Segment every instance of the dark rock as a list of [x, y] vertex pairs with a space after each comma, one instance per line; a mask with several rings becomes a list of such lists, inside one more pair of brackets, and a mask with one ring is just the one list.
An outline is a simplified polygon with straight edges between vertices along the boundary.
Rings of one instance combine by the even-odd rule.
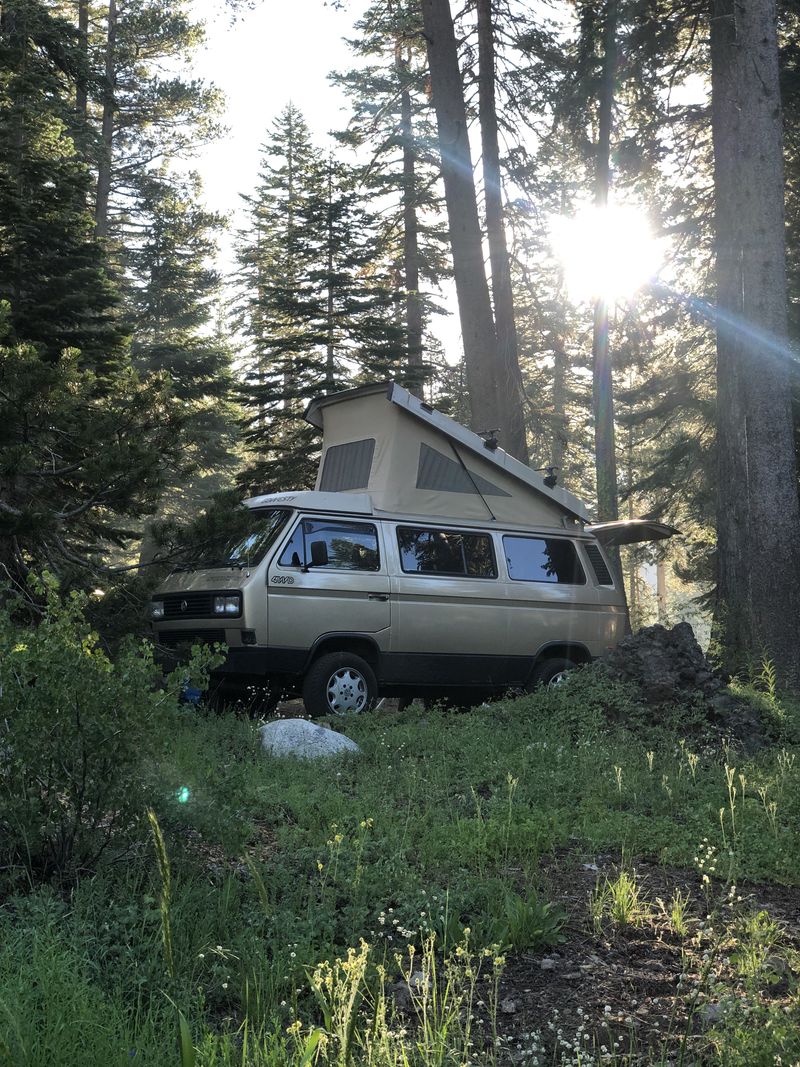
[[670, 629], [657, 625], [647, 627], [625, 638], [603, 661], [603, 670], [613, 678], [635, 685], [644, 701], [654, 707], [691, 704], [705, 711], [708, 720], [727, 734], [742, 740], [752, 752], [766, 744], [763, 727], [757, 711], [726, 688], [729, 678], [710, 663], [700, 648], [689, 623], [681, 623]]
[[658, 625], [645, 628], [625, 638], [605, 659], [606, 668], [612, 676], [638, 685], [645, 700], [654, 705], [685, 701], [687, 697], [708, 696], [719, 688], [713, 667], [707, 660], [696, 640], [691, 626], [687, 623], [681, 623], [671, 629]]

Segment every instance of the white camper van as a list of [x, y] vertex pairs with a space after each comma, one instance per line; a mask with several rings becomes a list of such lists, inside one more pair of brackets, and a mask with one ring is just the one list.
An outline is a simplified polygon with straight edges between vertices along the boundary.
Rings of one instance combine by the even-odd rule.
[[309, 406], [305, 418], [324, 433], [316, 490], [263, 495], [244, 501], [246, 524], [210, 559], [173, 573], [150, 604], [156, 644], [168, 651], [197, 641], [227, 644], [227, 659], [214, 680], [232, 695], [257, 688], [274, 700], [285, 693], [301, 693], [311, 715], [340, 714], [366, 710], [379, 695], [457, 695], [462, 699], [559, 680], [570, 669], [613, 649], [625, 631], [625, 607], [603, 547], [667, 537], [676, 531], [662, 524], [642, 520], [592, 525], [581, 501], [563, 489], [550, 485], [537, 473], [396, 385], [381, 384], [322, 397]]

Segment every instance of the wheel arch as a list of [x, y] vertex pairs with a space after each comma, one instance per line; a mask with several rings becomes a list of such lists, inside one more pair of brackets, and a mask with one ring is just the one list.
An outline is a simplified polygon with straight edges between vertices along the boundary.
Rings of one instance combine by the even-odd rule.
[[556, 658], [568, 659], [579, 665], [583, 665], [591, 662], [593, 658], [588, 648], [580, 642], [561, 641], [548, 643], [540, 647], [533, 658], [529, 672], [527, 681], [529, 681], [533, 673], [540, 664], [549, 659]]
[[324, 655], [336, 652], [350, 652], [361, 657], [368, 663], [377, 676], [381, 652], [376, 640], [370, 635], [348, 632], [332, 632], [320, 636], [314, 643], [308, 654], [304, 667], [304, 672], [308, 670], [314, 661]]

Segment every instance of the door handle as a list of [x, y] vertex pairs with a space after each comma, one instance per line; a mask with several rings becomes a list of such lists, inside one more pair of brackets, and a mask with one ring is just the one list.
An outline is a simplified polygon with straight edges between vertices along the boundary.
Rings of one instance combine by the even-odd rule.
[[371, 593], [367, 595], [369, 600], [378, 601], [388, 601], [390, 595], [386, 594], [379, 594]]

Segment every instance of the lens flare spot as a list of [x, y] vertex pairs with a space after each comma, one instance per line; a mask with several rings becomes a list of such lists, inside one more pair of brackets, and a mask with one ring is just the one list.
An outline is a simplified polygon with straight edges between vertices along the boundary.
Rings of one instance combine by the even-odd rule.
[[186, 786], [181, 786], [176, 791], [175, 796], [178, 803], [183, 804], [187, 803], [189, 801], [191, 794], [190, 789]]
[[610, 205], [603, 209], [592, 207], [584, 208], [571, 217], [554, 217], [550, 223], [551, 244], [563, 266], [566, 285], [572, 299], [576, 301], [602, 299], [612, 302], [630, 297], [639, 289], [654, 278], [661, 266], [662, 252], [659, 241], [654, 238], [647, 216], [639, 209], [630, 206]]

